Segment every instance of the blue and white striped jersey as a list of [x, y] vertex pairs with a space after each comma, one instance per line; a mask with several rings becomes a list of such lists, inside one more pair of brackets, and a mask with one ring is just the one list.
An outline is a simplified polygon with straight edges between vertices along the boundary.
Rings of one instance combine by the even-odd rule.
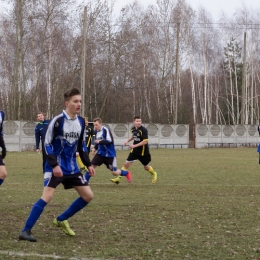
[[87, 167], [91, 165], [85, 142], [85, 138], [84, 134], [85, 124], [84, 119], [78, 116], [74, 119], [70, 118], [68, 114], [63, 109], [63, 113], [53, 118], [49, 124], [45, 137], [44, 147], [45, 147], [47, 161], [45, 165], [45, 172], [52, 172], [52, 168], [59, 165], [64, 175], [74, 174], [80, 172], [76, 162], [76, 152], [78, 151], [82, 161]]
[[112, 135], [110, 129], [104, 126], [102, 126], [101, 130], [96, 132], [95, 139], [100, 140], [100, 141], [95, 149], [97, 150], [97, 154], [98, 154], [105, 157], [116, 157], [116, 153], [114, 145], [114, 140]]

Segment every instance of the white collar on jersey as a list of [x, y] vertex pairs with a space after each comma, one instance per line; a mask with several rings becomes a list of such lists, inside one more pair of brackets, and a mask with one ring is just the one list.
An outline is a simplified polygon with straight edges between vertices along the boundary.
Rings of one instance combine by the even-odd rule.
[[74, 120], [77, 119], [78, 116], [77, 113], [75, 118], [71, 118], [66, 112], [67, 111], [63, 110], [63, 113], [66, 118], [66, 119], [70, 120]]

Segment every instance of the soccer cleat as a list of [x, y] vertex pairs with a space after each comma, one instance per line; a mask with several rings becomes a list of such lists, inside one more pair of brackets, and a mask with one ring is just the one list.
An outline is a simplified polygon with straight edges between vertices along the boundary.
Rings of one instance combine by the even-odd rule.
[[118, 184], [120, 183], [121, 177], [122, 176], [118, 176], [118, 177], [111, 179], [111, 182]]
[[32, 235], [31, 230], [25, 230], [27, 231], [22, 231], [19, 236], [19, 240], [26, 240], [32, 242], [37, 242], [36, 238]]
[[55, 218], [53, 222], [54, 225], [58, 227], [61, 227], [64, 233], [71, 236], [75, 236], [75, 232], [71, 229], [67, 220], [61, 221], [57, 220], [57, 218]]
[[128, 173], [126, 176], [128, 183], [132, 182], [132, 174], [129, 170]]
[[155, 171], [153, 175], [152, 173], [153, 177], [152, 182], [154, 185], [157, 181], [157, 173]]

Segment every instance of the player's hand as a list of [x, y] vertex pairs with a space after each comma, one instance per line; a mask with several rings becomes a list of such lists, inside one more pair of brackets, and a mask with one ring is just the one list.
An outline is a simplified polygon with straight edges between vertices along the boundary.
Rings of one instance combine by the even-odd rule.
[[131, 149], [135, 148], [135, 145], [131, 144], [129, 146], [130, 150]]
[[62, 177], [63, 175], [62, 171], [59, 165], [55, 166], [53, 169], [53, 173], [55, 177]]
[[40, 149], [36, 149], [36, 152], [39, 153], [40, 151]]
[[95, 138], [94, 143], [98, 144], [100, 141], [101, 140], [96, 139]]
[[95, 170], [93, 166], [89, 166], [88, 168], [89, 174], [91, 177], [95, 175]]
[[128, 142], [124, 142], [124, 144], [122, 145], [126, 146]]

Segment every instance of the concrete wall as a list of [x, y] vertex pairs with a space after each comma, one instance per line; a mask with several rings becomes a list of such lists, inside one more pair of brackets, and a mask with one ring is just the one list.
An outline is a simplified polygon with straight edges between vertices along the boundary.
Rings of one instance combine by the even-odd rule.
[[195, 140], [195, 148], [212, 147], [228, 147], [251, 146], [257, 146], [260, 140], [258, 131], [256, 125], [217, 125], [195, 124], [196, 129], [195, 132], [196, 133]]
[[[164, 148], [189, 148], [189, 125], [176, 125], [154, 124], [148, 124], [144, 123], [143, 125], [148, 129], [149, 137], [149, 144], [151, 148], [157, 148], [161, 147]], [[37, 122], [13, 121], [4, 121], [4, 131], [5, 135], [4, 137], [8, 152], [9, 151], [31, 151], [35, 150], [35, 141], [34, 130]], [[114, 141], [117, 149], [124, 149], [123, 144], [130, 136], [130, 130], [132, 126], [132, 123], [126, 124], [121, 124], [105, 123], [104, 125], [108, 126], [111, 130], [114, 137]]]

